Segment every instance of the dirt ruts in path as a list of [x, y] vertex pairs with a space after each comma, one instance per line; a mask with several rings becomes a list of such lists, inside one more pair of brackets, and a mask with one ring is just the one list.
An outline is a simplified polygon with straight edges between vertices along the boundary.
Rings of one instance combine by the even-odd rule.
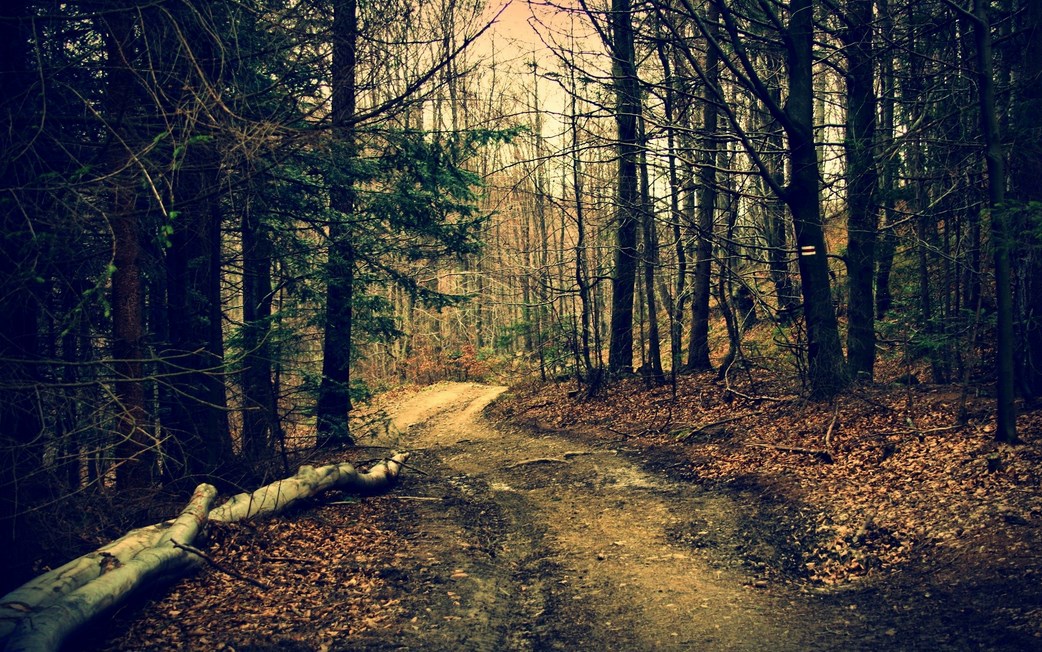
[[[326, 451], [333, 461], [346, 454], [382, 456], [387, 446], [414, 452], [407, 472], [392, 493], [364, 499], [332, 495], [283, 516], [214, 531], [209, 550], [222, 566], [241, 575], [205, 571], [176, 584], [173, 588], [139, 596], [68, 644], [71, 650], [237, 650], [241, 652], [331, 652], [349, 650], [866, 650], [1039, 650], [1037, 633], [1011, 625], [1009, 614], [1040, 604], [1037, 581], [959, 564], [958, 558], [908, 565], [898, 572], [832, 588], [816, 587], [804, 580], [805, 552], [820, 544], [814, 505], [777, 490], [770, 480], [751, 473], [726, 486], [700, 484], [676, 449], [580, 430], [552, 433], [488, 420], [485, 410], [505, 389], [465, 383], [446, 383], [384, 400], [391, 417], [386, 433], [353, 451]], [[269, 590], [243, 584], [240, 575], [264, 580]]]
[[429, 475], [410, 474], [396, 492], [401, 496], [396, 526], [410, 540], [415, 568], [401, 570], [403, 624], [358, 642], [361, 647], [460, 650], [596, 649], [803, 650], [811, 643], [802, 612], [785, 587], [774, 587], [741, 569], [712, 563], [675, 535], [693, 521], [714, 532], [732, 532], [741, 525], [732, 500], [646, 471], [617, 450], [586, 445], [554, 435], [542, 435], [487, 422], [481, 411], [506, 388], [457, 383], [437, 385], [403, 399], [391, 409], [395, 434], [382, 443], [414, 450], [412, 463]]

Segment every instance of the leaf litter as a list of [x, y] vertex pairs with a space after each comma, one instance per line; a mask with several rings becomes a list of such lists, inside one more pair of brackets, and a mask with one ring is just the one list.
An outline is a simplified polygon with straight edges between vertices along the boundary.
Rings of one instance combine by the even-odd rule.
[[[783, 567], [754, 544], [732, 546], [759, 572], [807, 592], [841, 596], [849, 588], [908, 576], [911, 583], [929, 577], [931, 586], [986, 583], [998, 575], [1009, 579], [997, 594], [1010, 598], [992, 609], [1028, 640], [1042, 638], [1042, 606], [1017, 594], [1042, 579], [1042, 558], [1036, 552], [1042, 544], [1042, 411], [1024, 409], [1017, 424], [1023, 443], [1011, 446], [995, 444], [989, 400], [969, 397], [969, 420], [960, 426], [955, 417], [962, 398], [959, 388], [932, 386], [904, 388], [882, 385], [859, 388], [828, 403], [812, 403], [778, 390], [774, 396], [737, 393], [714, 382], [709, 374], [678, 377], [675, 395], [671, 387], [646, 388], [638, 379], [619, 382], [605, 396], [586, 399], [567, 384], [530, 384], [516, 388], [491, 407], [491, 416], [544, 431], [565, 432], [647, 458], [659, 470], [711, 488], [751, 491], [772, 497], [775, 511], [799, 512], [786, 536], [795, 559]], [[403, 613], [393, 579], [396, 569], [423, 558], [416, 542], [380, 525], [401, 505], [380, 497], [313, 507], [255, 524], [222, 525], [211, 530], [207, 553], [218, 563], [271, 586], [267, 592], [220, 572], [204, 571], [151, 598], [147, 609], [125, 608], [114, 623], [80, 636], [94, 649], [286, 649], [321, 650], [350, 648], [352, 636], [395, 629]], [[721, 553], [711, 525], [695, 523], [675, 536], [711, 556]], [[893, 611], [914, 613], [914, 604], [894, 604]], [[808, 453], [825, 450], [829, 459]], [[769, 584], [758, 579], [754, 591]]]
[[266, 591], [229, 575], [209, 570], [184, 579], [166, 592], [149, 598], [145, 610], [138, 604], [116, 613], [115, 621], [80, 634], [81, 646], [111, 650], [207, 649], [219, 650], [280, 649], [324, 650], [342, 649], [359, 633], [386, 628], [399, 616], [398, 601], [386, 578], [409, 545], [379, 524], [387, 508], [378, 497], [359, 501], [340, 501], [334, 505], [318, 505], [255, 523], [223, 524], [211, 523], [206, 553], [219, 565], [269, 585]]
[[[783, 580], [813, 592], [832, 592], [873, 580], [882, 581], [923, 569], [957, 586], [976, 575], [1011, 578], [1003, 591], [1017, 595], [1019, 582], [1039, 582], [1042, 572], [1042, 466], [1042, 409], [1022, 410], [1018, 420], [1019, 444], [1005, 445], [994, 441], [993, 400], [964, 395], [960, 387], [919, 385], [911, 388], [883, 384], [859, 387], [828, 402], [809, 402], [779, 388], [774, 396], [743, 394], [716, 382], [712, 374], [678, 376], [675, 395], [672, 386], [649, 388], [638, 378], [623, 380], [595, 398], [587, 398], [571, 384], [529, 384], [518, 388], [497, 407], [501, 416], [547, 431], [574, 431], [630, 449], [637, 455], [667, 451], [669, 470], [694, 482], [725, 489], [755, 487], [789, 505], [808, 511], [804, 532], [791, 532], [800, 558], [794, 568], [779, 569]], [[1042, 610], [1011, 600], [1013, 627], [1036, 639], [1042, 638]], [[712, 534], [704, 530], [687, 535], [692, 542], [711, 540]], [[965, 399], [966, 424], [956, 422], [960, 405]]]

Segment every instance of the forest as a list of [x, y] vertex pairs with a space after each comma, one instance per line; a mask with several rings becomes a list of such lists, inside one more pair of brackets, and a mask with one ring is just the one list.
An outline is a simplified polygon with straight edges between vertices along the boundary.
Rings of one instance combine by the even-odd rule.
[[[0, 594], [131, 529], [171, 517], [202, 482], [227, 495], [291, 476], [300, 462], [374, 458], [396, 473], [408, 463], [364, 447], [388, 420], [376, 406], [382, 393], [447, 381], [546, 388], [550, 412], [618, 402], [640, 412], [642, 391], [678, 411], [704, 409], [699, 423], [656, 430], [682, 442], [778, 401], [799, 402], [824, 415], [825, 445], [749, 443], [831, 463], [840, 402], [859, 395], [913, 404], [913, 392], [949, 392], [937, 422], [900, 425], [918, 433], [979, 427], [992, 445], [1035, 444], [1042, 365], [1042, 3], [1026, 0], [7, 0], [0, 9], [0, 542], [5, 558]], [[558, 451], [517, 463], [572, 463]], [[989, 473], [1003, 463], [990, 452]]]

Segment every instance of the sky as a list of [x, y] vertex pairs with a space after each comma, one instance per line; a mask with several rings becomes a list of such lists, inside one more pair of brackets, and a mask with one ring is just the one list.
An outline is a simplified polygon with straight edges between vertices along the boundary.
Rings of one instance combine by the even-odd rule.
[[[569, 30], [570, 13], [557, 7], [578, 4], [571, 0], [491, 0], [486, 10], [485, 17], [489, 20], [499, 12], [499, 18], [489, 31], [485, 41], [495, 40], [497, 50], [530, 60], [534, 52], [539, 60], [551, 61], [544, 38], [552, 38], [551, 32], [556, 32], [558, 40], [564, 40]], [[582, 18], [577, 18], [574, 25], [578, 35], [588, 30]]]
[[488, 13], [493, 15], [502, 10], [496, 24], [491, 28], [492, 36], [501, 47], [509, 44], [521, 54], [535, 50], [540, 50], [544, 47], [531, 23], [533, 9], [527, 0], [507, 0], [507, 2], [493, 1], [488, 8]]

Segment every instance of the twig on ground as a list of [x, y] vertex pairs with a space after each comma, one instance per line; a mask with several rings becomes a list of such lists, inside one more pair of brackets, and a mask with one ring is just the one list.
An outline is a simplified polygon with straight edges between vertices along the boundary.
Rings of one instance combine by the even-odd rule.
[[[429, 476], [430, 474], [416, 466], [405, 462], [396, 462], [403, 467], [416, 472], [424, 476]], [[392, 461], [388, 458], [383, 461]]]
[[267, 563], [294, 563], [312, 565], [319, 563], [318, 560], [300, 558], [275, 556], [264, 556], [260, 560]]
[[965, 427], [964, 425], [956, 424], [955, 425], [926, 429], [912, 429], [900, 431], [887, 431], [875, 433], [878, 436], [890, 436], [913, 435], [922, 435], [959, 429]]
[[833, 416], [825, 435], [824, 442], [824, 448], [826, 452], [831, 451], [831, 437], [838, 419], [839, 409], [838, 400], [835, 404], [834, 409]]
[[521, 461], [504, 468], [508, 469], [512, 469], [527, 465], [542, 463], [560, 463], [564, 464], [568, 463], [568, 460], [559, 458], [545, 457], [540, 458], [535, 458]]
[[811, 449], [800, 447], [793, 447], [776, 445], [757, 442], [745, 443], [746, 446], [764, 448], [776, 450], [783, 452], [812, 455], [818, 458], [823, 462], [829, 464], [833, 463], [833, 458], [827, 450]]
[[731, 386], [727, 386], [726, 390], [732, 394], [741, 398], [752, 401], [762, 401], [780, 403], [785, 403], [797, 400], [801, 397], [796, 396], [782, 397], [776, 397], [761, 395], [754, 395], [746, 394], [735, 389]]
[[[359, 465], [366, 465], [384, 462], [393, 462], [405, 468], [416, 472], [424, 476], [429, 476], [429, 473], [413, 465], [403, 461], [395, 460], [386, 456], [385, 458], [378, 458], [364, 461], [359, 463]], [[421, 449], [411, 449], [414, 450], [423, 450]]]
[[563, 459], [567, 460], [571, 457], [579, 456], [584, 455], [591, 455], [595, 453], [595, 451], [567, 451], [562, 454]]
[[220, 572], [234, 578], [251, 584], [263, 590], [270, 590], [271, 586], [261, 581], [249, 577], [221, 565], [200, 549], [190, 545], [181, 543], [171, 539], [171, 543], [174, 547], [185, 551], [199, 557], [208, 563], [211, 567]]
[[[755, 413], [747, 413], [738, 415], [715, 421], [694, 428], [686, 434], [676, 436], [677, 441], [684, 441], [691, 437], [706, 431], [711, 428], [740, 420], [753, 415]], [[677, 432], [683, 430], [683, 428], [679, 428], [673, 432]]]
[[622, 436], [624, 438], [629, 438], [634, 436], [633, 433], [625, 432], [614, 428], [610, 426], [604, 425], [603, 424], [600, 426], [609, 431]]
[[854, 535], [854, 541], [859, 542], [863, 540], [869, 530], [873, 525], [875, 516], [880, 509], [877, 507], [871, 511], [866, 519]]

